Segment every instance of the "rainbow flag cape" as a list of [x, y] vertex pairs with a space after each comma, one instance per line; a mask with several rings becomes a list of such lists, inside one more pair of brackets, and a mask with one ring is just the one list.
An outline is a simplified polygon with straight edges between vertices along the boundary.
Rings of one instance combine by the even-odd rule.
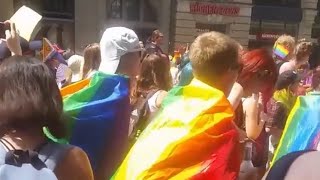
[[148, 180], [153, 179], [162, 180], [175, 179], [179, 180], [184, 179], [197, 179], [201, 180], [212, 179], [221, 180], [237, 179], [240, 166], [239, 146], [239, 140], [238, 133], [233, 125], [234, 112], [229, 102], [222, 92], [194, 79], [190, 85], [182, 87], [180, 86], [173, 88], [163, 102], [163, 107], [160, 111], [143, 132], [124, 160], [122, 164], [112, 178], [114, 180]]
[[284, 59], [289, 53], [289, 52], [283, 45], [277, 44], [274, 46], [273, 52], [275, 56], [276, 54], [276, 56], [282, 58], [280, 59]]
[[[129, 80], [123, 76], [115, 75], [109, 75], [99, 72], [97, 72], [91, 79], [87, 79], [71, 85], [61, 90], [62, 96], [63, 94], [64, 110], [67, 120], [70, 136], [68, 140], [70, 144], [81, 147], [87, 154], [90, 160], [92, 167], [95, 168], [102, 156], [107, 145], [111, 153], [111, 148], [119, 148], [118, 151], [121, 152], [120, 147], [115, 147], [115, 141], [125, 142], [128, 136], [128, 127], [121, 130], [119, 124], [129, 124], [130, 111], [129, 90]], [[113, 156], [117, 156], [115, 153]]]
[[311, 93], [310, 95], [297, 97], [298, 98], [293, 108], [288, 117], [284, 131], [277, 149], [273, 159], [272, 164], [283, 156], [289, 153], [302, 150], [316, 150], [319, 144], [320, 138], [320, 93]]

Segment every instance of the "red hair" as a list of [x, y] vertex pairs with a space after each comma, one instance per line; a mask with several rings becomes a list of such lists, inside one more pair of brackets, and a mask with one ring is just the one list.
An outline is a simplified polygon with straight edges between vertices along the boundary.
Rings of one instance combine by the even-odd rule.
[[238, 81], [243, 87], [245, 89], [251, 84], [254, 79], [252, 78], [257, 76], [257, 73], [266, 72], [268, 73], [264, 75], [263, 75], [260, 80], [265, 83], [264, 84], [263, 92], [265, 102], [266, 102], [271, 98], [276, 80], [277, 80], [277, 70], [276, 65], [273, 59], [271, 54], [265, 49], [258, 49], [242, 53], [241, 62], [243, 64], [243, 68], [241, 73], [239, 74]]

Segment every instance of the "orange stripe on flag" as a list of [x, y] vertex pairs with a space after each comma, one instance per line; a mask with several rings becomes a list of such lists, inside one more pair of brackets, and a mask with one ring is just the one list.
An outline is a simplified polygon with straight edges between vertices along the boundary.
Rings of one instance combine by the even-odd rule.
[[89, 84], [90, 80], [91, 79], [86, 79], [81, 81], [80, 81], [76, 83], [70, 85], [62, 89], [61, 89], [60, 93], [61, 92], [62, 97], [64, 97], [74, 93], [82, 89]]

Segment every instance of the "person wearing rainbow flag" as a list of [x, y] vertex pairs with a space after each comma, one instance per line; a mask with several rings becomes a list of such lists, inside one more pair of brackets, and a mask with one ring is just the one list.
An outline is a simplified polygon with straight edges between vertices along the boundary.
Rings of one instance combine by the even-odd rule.
[[192, 64], [192, 69], [195, 77], [189, 85], [185, 86], [178, 86], [169, 91], [167, 96], [162, 103], [162, 107], [159, 112], [143, 132], [128, 154], [126, 158], [112, 178], [114, 180], [127, 180], [135, 179], [139, 180], [152, 179], [213, 179], [234, 180], [238, 178], [240, 163], [240, 150], [239, 135], [233, 123], [234, 113], [233, 109], [227, 98], [233, 85], [237, 78], [239, 70], [241, 66], [238, 60], [238, 45], [234, 40], [223, 34], [216, 32], [209, 32], [203, 34], [196, 38], [191, 47], [189, 54]]
[[94, 73], [91, 77], [68, 86], [61, 90], [64, 101], [64, 111], [69, 127], [69, 131], [70, 137], [66, 140], [71, 144], [81, 147], [87, 153], [94, 172], [95, 180], [101, 180], [110, 179], [110, 178], [123, 159], [127, 151], [129, 143], [128, 137], [131, 108], [130, 100], [131, 86], [135, 81], [140, 69], [140, 52], [143, 50], [140, 45], [138, 37], [134, 31], [130, 29], [122, 27], [113, 27], [105, 30], [100, 43], [101, 59], [101, 63], [98, 71]]

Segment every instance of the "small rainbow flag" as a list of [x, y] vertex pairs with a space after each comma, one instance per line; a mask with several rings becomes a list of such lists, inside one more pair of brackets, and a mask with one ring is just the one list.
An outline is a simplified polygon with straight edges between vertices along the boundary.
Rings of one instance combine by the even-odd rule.
[[273, 52], [274, 54], [275, 55], [280, 58], [282, 59], [286, 59], [285, 58], [289, 53], [289, 52], [283, 45], [277, 44], [274, 46]]
[[114, 180], [145, 180], [150, 179], [165, 180], [169, 179], [174, 180], [190, 179], [199, 180], [213, 179], [220, 180], [233, 180], [237, 179], [240, 166], [240, 156], [238, 132], [233, 125], [234, 112], [229, 102], [222, 92], [194, 79], [190, 85], [183, 87], [179, 86], [172, 89], [164, 101], [161, 110], [144, 131], [136, 143], [132, 148], [124, 161], [112, 178]]
[[[61, 90], [62, 96], [63, 94], [64, 110], [67, 120], [68, 128], [70, 135], [68, 140], [70, 144], [81, 147], [87, 154], [90, 160], [92, 167], [95, 168], [100, 159], [105, 156], [106, 146], [108, 146], [108, 151], [115, 153], [120, 153], [123, 147], [119, 147], [128, 140], [128, 128], [130, 113], [129, 88], [129, 79], [118, 75], [109, 75], [99, 72], [97, 72], [91, 79], [87, 79], [71, 85]], [[112, 157], [110, 157], [108, 161], [112, 162]], [[112, 156], [117, 156], [117, 154], [112, 154]]]
[[299, 96], [287, 120], [285, 128], [281, 139], [273, 159], [272, 164], [283, 156], [289, 153], [302, 150], [316, 150], [320, 144], [319, 145], [320, 137], [320, 93], [316, 92], [317, 93], [311, 93], [306, 96]]

